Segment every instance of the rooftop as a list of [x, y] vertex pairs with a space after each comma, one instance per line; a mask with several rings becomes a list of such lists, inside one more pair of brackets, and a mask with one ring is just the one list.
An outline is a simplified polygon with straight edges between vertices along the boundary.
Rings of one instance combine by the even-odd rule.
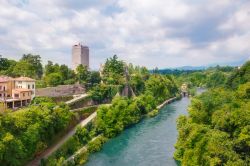
[[4, 76], [0, 76], [0, 82], [5, 82], [13, 80], [13, 78], [12, 77]]
[[28, 77], [17, 77], [19, 78], [14, 78], [15, 81], [29, 81], [34, 82], [36, 80]]

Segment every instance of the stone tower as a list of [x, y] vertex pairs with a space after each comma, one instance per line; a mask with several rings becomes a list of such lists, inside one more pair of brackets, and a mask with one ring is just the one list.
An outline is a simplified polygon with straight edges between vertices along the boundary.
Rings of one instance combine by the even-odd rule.
[[89, 48], [86, 46], [84, 46], [80, 43], [76, 45], [73, 45], [72, 50], [72, 69], [75, 70], [76, 70], [77, 66], [81, 64], [87, 66], [89, 69]]

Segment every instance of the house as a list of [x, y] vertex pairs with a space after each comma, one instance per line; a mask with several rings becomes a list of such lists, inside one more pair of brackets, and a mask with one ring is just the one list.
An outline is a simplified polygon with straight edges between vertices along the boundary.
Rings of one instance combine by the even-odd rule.
[[15, 86], [16, 89], [20, 89], [24, 88], [22, 89], [27, 89], [31, 90], [31, 98], [32, 100], [35, 96], [35, 80], [28, 77], [17, 77], [19, 78], [14, 78]]
[[13, 78], [5, 76], [0, 76], [0, 104], [3, 103], [4, 108], [16, 108], [28, 105], [35, 96], [35, 80], [27, 77], [23, 77]]

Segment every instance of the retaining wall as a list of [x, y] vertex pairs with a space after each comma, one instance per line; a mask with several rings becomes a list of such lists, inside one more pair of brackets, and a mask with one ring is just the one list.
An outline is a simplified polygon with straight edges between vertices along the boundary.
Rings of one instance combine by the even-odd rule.
[[36, 96], [40, 97], [45, 96], [50, 97], [67, 96], [82, 94], [86, 92], [86, 90], [84, 86], [79, 84], [75, 84], [73, 85], [60, 85], [56, 87], [52, 87], [36, 89]]

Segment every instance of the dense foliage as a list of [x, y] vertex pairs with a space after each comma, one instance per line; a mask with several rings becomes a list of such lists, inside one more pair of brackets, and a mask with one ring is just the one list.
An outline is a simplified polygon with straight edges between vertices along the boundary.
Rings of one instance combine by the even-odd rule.
[[117, 97], [113, 99], [111, 106], [104, 106], [99, 108], [96, 122], [97, 128], [97, 133], [103, 133], [107, 137], [113, 137], [117, 135], [127, 127], [138, 122], [142, 117], [142, 115], [146, 114], [156, 108], [156, 105], [162, 102], [168, 98], [175, 96], [178, 91], [175, 83], [170, 79], [165, 76], [159, 75], [151, 75], [145, 83], [145, 92], [135, 98]]
[[69, 124], [72, 118], [72, 114], [69, 110], [67, 106], [61, 105], [55, 107], [55, 103], [48, 99], [41, 99], [35, 102], [36, 104], [30, 106], [24, 109], [20, 110], [16, 112], [4, 112], [0, 114], [0, 161], [1, 165], [12, 166], [22, 165], [26, 162], [34, 157], [34, 155], [38, 154], [44, 150], [51, 142], [56, 134], [57, 134], [64, 130]]
[[43, 68], [41, 63], [41, 59], [40, 55], [35, 55], [29, 54], [25, 55], [25, 53], [19, 61], [10, 60], [1, 56], [0, 57], [0, 74], [12, 76], [25, 76], [37, 79], [39, 79], [42, 77], [43, 73]]
[[250, 82], [250, 61], [246, 62], [240, 69], [241, 70], [236, 69], [234, 73], [229, 77], [227, 84], [227, 86], [233, 88], [233, 89], [238, 88], [236, 87], [240, 84], [243, 84], [249, 82]]
[[124, 63], [123, 61], [117, 59], [119, 58], [115, 55], [113, 57], [106, 60], [102, 73], [103, 75], [103, 82], [107, 84], [115, 84], [115, 85], [119, 84], [123, 84], [124, 82], [124, 76], [123, 78], [125, 64]]
[[94, 86], [90, 91], [91, 98], [95, 101], [99, 103], [103, 103], [111, 101], [114, 96], [120, 91], [121, 87], [121, 86], [101, 84], [97, 84], [99, 85]]
[[228, 165], [233, 166], [250, 165], [250, 97], [250, 84], [249, 80], [250, 66], [248, 61], [240, 70], [236, 69], [232, 75], [230, 76], [227, 84], [227, 88], [213, 88], [192, 100], [191, 106], [189, 108], [189, 116], [181, 116], [178, 120], [178, 127], [179, 135], [176, 147], [176, 151], [174, 157], [182, 162], [182, 165]]

